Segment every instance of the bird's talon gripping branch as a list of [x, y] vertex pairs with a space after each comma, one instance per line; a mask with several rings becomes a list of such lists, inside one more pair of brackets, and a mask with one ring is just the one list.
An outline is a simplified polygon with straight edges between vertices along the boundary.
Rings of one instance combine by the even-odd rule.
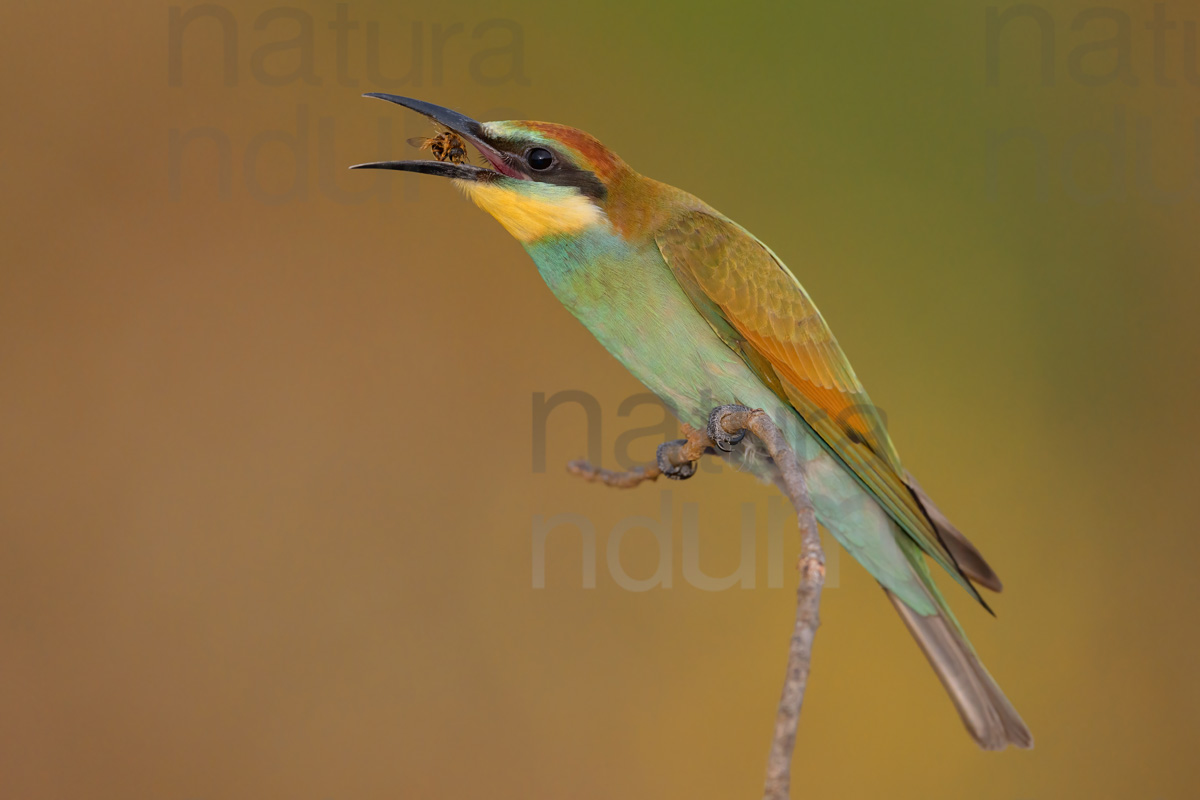
[[678, 480], [687, 479], [696, 473], [698, 460], [704, 456], [715, 452], [706, 432], [684, 424], [682, 428], [686, 438], [667, 442], [659, 446], [656, 455], [656, 463], [651, 466], [636, 467], [630, 470], [618, 472], [604, 469], [581, 460], [571, 462], [566, 466], [569, 472], [586, 480], [600, 483], [617, 488], [633, 488], [644, 482], [656, 480], [661, 475]]
[[730, 433], [724, 423], [733, 414], [743, 417], [750, 411], [744, 407], [739, 405], [727, 405], [717, 407], [710, 413], [707, 425], [707, 433], [709, 438], [717, 448], [727, 453], [732, 452], [733, 448], [743, 440], [748, 432], [743, 426], [734, 433]]
[[657, 447], [656, 460], [660, 472], [668, 478], [676, 480], [683, 480], [691, 477], [695, 474], [698, 462], [686, 460], [682, 455], [683, 449], [689, 443], [687, 438], [665, 442]]

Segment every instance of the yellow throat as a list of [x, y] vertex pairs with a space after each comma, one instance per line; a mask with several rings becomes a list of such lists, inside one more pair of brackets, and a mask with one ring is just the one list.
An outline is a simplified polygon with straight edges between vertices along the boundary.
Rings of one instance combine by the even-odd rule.
[[528, 194], [495, 184], [466, 180], [453, 181], [474, 203], [497, 219], [510, 234], [523, 243], [531, 242], [550, 235], [575, 233], [604, 219], [604, 213], [584, 195], [569, 187], [552, 187], [538, 186], [540, 194]]

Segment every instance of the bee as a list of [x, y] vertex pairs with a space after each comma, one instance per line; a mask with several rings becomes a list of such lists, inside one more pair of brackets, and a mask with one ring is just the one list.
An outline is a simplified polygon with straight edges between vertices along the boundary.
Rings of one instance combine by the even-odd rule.
[[407, 140], [410, 145], [418, 147], [422, 150], [429, 149], [436, 161], [443, 162], [448, 161], [455, 164], [468, 163], [469, 159], [465, 144], [459, 136], [450, 130], [439, 132], [435, 137], [415, 137]]

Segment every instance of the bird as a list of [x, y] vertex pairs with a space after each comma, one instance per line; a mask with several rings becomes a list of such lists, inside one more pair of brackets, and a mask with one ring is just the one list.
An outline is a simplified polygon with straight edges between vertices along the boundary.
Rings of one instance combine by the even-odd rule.
[[[975, 546], [947, 519], [900, 461], [883, 422], [821, 313], [784, 261], [746, 229], [688, 192], [641, 175], [589, 133], [561, 124], [531, 121], [480, 122], [452, 109], [395, 94], [365, 94], [410, 109], [468, 141], [481, 154], [487, 166], [451, 161], [385, 161], [355, 165], [352, 169], [387, 169], [447, 177], [473, 202], [497, 220], [526, 250], [551, 292], [632, 375], [660, 398], [681, 422], [702, 429], [714, 406], [734, 403], [767, 410], [804, 468], [818, 522], [878, 581], [945, 688], [970, 736], [985, 750], [1033, 747], [1031, 732], [978, 657], [933, 578], [929, 561], [946, 570], [975, 600], [988, 607], [975, 585], [1000, 592], [1002, 583]], [[751, 445], [736, 448], [736, 464], [767, 481], [779, 481], [778, 469], [765, 453]]]

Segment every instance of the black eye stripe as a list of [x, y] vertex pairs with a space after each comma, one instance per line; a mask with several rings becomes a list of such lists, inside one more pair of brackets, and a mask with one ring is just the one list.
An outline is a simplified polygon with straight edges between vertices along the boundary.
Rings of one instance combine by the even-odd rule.
[[[496, 141], [499, 146], [503, 157], [507, 163], [538, 181], [563, 186], [574, 186], [587, 196], [603, 201], [607, 195], [606, 187], [592, 171], [574, 166], [570, 159], [539, 145], [529, 146], [529, 142], [509, 141]], [[538, 149], [545, 150], [551, 158], [551, 164], [539, 169], [530, 162], [530, 156]]]

